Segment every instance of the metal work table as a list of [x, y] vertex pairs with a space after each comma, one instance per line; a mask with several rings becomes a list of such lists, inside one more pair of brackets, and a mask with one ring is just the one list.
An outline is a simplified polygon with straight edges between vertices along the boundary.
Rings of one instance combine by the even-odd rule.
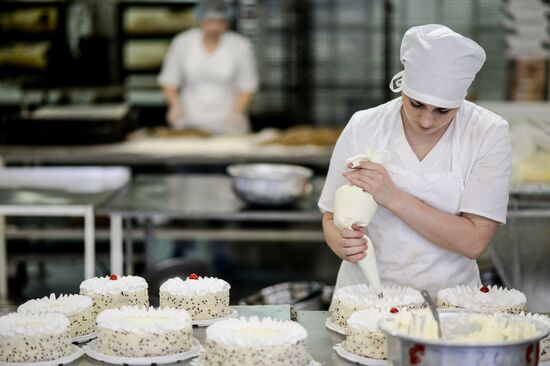
[[95, 276], [95, 254], [94, 231], [94, 207], [105, 201], [112, 193], [112, 191], [105, 191], [87, 194], [81, 193], [73, 193], [60, 190], [32, 189], [13, 189], [1, 188], [0, 193], [0, 300], [6, 299], [8, 294], [7, 277], [7, 249], [5, 237], [5, 216], [59, 216], [84, 217], [84, 278], [89, 278]]
[[332, 152], [332, 148], [309, 145], [301, 146], [266, 145], [259, 143], [255, 135], [245, 135], [242, 136], [182, 137], [144, 137], [118, 143], [99, 145], [75, 146], [38, 146], [0, 145], [0, 155], [6, 165], [23, 164], [54, 164], [65, 165], [69, 164], [118, 165], [217, 165], [241, 162], [272, 162], [304, 164], [327, 166]]
[[[146, 243], [146, 267], [151, 269], [154, 262], [154, 246], [155, 218], [180, 219], [188, 221], [212, 220], [223, 222], [269, 222], [314, 224], [319, 226], [313, 230], [306, 231], [278, 230], [271, 236], [279, 240], [287, 238], [299, 240], [301, 234], [306, 239], [313, 237], [317, 240], [322, 237], [320, 226], [322, 215], [317, 206], [317, 199], [323, 186], [323, 179], [313, 179], [313, 191], [309, 198], [294, 208], [276, 209], [263, 209], [247, 207], [232, 191], [230, 177], [221, 175], [137, 175], [129, 185], [110, 200], [97, 208], [97, 212], [110, 215], [111, 231], [111, 272], [116, 273], [123, 273], [123, 237], [126, 238], [127, 251], [126, 264], [130, 265], [132, 261], [128, 255], [131, 251], [131, 238], [123, 232], [123, 218], [127, 231], [131, 225], [130, 218], [145, 219]], [[237, 229], [229, 232], [217, 229], [209, 238], [225, 239], [238, 238]], [[255, 231], [256, 237], [264, 239], [270, 235], [270, 231]], [[200, 237], [201, 233], [194, 231], [193, 236]], [[130, 273], [131, 268], [127, 267], [126, 273]]]

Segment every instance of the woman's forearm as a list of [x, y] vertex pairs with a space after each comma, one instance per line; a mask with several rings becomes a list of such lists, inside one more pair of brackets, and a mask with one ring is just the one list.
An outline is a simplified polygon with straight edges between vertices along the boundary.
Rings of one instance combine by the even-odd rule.
[[253, 93], [251, 92], [241, 91], [243, 92], [238, 93], [234, 104], [233, 112], [237, 114], [244, 114], [246, 111], [252, 99]]
[[338, 243], [341, 237], [340, 233], [340, 229], [338, 229], [334, 223], [334, 218], [332, 213], [328, 212], [323, 215], [322, 225], [326, 243], [329, 247], [336, 255], [342, 259], [346, 259], [340, 252], [340, 247]]
[[163, 93], [167, 101], [169, 107], [171, 107], [179, 103], [179, 93], [177, 88], [171, 87], [163, 87]]
[[472, 259], [479, 257], [486, 250], [498, 227], [498, 222], [476, 215], [465, 213], [460, 216], [447, 213], [430, 206], [417, 198], [403, 191], [399, 191], [398, 195], [385, 207], [425, 238], [441, 247], [460, 254]]

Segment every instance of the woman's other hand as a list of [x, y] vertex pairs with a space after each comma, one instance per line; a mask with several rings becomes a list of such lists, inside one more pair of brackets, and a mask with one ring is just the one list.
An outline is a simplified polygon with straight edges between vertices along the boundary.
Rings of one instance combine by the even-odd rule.
[[177, 129], [181, 129], [185, 128], [185, 121], [183, 108], [179, 102], [170, 105], [167, 112], [166, 118], [168, 123], [172, 128]]
[[[360, 162], [359, 166], [343, 174], [349, 182], [361, 188], [372, 195], [375, 201], [380, 205], [387, 207], [390, 205], [392, 199], [395, 199], [399, 190], [392, 180], [384, 166], [365, 160]], [[347, 167], [351, 168], [351, 164]]]

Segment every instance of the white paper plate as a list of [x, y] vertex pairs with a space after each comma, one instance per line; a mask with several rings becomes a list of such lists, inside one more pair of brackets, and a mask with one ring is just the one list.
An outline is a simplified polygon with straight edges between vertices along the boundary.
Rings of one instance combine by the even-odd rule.
[[375, 359], [365, 357], [354, 354], [349, 352], [343, 347], [342, 342], [333, 346], [333, 348], [339, 356], [347, 360], [358, 363], [363, 365], [372, 366], [388, 366], [390, 365], [389, 361], [385, 360]]
[[[203, 360], [203, 356], [201, 354], [201, 357], [195, 358], [195, 359], [191, 361], [191, 366], [204, 366]], [[312, 360], [305, 366], [322, 366], [322, 364], [314, 360]]]
[[74, 336], [71, 340], [72, 343], [84, 343], [97, 337], [96, 333], [91, 333], [86, 335], [75, 337]]
[[57, 359], [48, 361], [32, 362], [23, 363], [13, 362], [0, 362], [0, 366], [36, 366], [40, 365], [41, 366], [55, 366], [67, 364], [73, 362], [84, 354], [84, 351], [76, 345], [71, 345], [72, 352], [67, 356]]
[[344, 328], [332, 322], [330, 317], [326, 319], [325, 326], [329, 329], [343, 335], [347, 335], [347, 330]]
[[232, 318], [237, 316], [237, 311], [233, 309], [230, 309], [230, 312], [228, 316], [213, 319], [199, 320], [194, 320], [193, 319], [192, 324], [197, 326], [202, 327], [208, 326], [215, 323], [216, 322], [227, 319]]
[[85, 353], [90, 357], [96, 360], [114, 364], [135, 365], [151, 365], [155, 364], [159, 365], [163, 364], [174, 363], [188, 359], [200, 355], [202, 348], [198, 340], [194, 338], [192, 340], [192, 347], [189, 351], [172, 355], [151, 357], [127, 357], [106, 355], [96, 350], [96, 339], [83, 347]]

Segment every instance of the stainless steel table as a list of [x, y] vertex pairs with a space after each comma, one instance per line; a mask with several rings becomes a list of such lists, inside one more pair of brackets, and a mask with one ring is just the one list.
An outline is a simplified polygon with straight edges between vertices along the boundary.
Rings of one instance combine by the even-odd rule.
[[[290, 320], [290, 315], [291, 313], [289, 305], [267, 305], [265, 306], [232, 306], [233, 309], [237, 310], [238, 316], [251, 317], [249, 316], [268, 317], [280, 320]], [[77, 365], [81, 366], [88, 365], [107, 365], [105, 363], [95, 360], [85, 355], [69, 365]], [[205, 327], [193, 327], [193, 336], [202, 344], [204, 343], [206, 335]], [[193, 359], [173, 364], [171, 365], [190, 365], [192, 360]]]
[[80, 216], [84, 218], [84, 278], [89, 278], [95, 276], [95, 254], [94, 231], [94, 207], [105, 201], [112, 193], [112, 191], [104, 191], [97, 193], [86, 194], [82, 193], [73, 193], [60, 190], [32, 189], [9, 189], [1, 188], [0, 193], [0, 300], [6, 299], [8, 295], [7, 276], [7, 249], [5, 237], [5, 216]]
[[[323, 186], [323, 179], [313, 179], [313, 191], [309, 198], [294, 208], [278, 209], [265, 209], [251, 208], [241, 201], [232, 191], [230, 177], [223, 175], [137, 175], [127, 188], [121, 191], [109, 201], [99, 207], [96, 211], [108, 214], [110, 218], [111, 230], [111, 268], [113, 273], [123, 273], [123, 219], [128, 227], [132, 218], [144, 219], [146, 234], [146, 267], [151, 268], [154, 263], [154, 243], [155, 219], [182, 219], [188, 221], [213, 220], [222, 222], [284, 222], [314, 224], [314, 238], [322, 240], [321, 223], [322, 214], [317, 207], [317, 199]], [[271, 235], [280, 240], [286, 237], [295, 239], [298, 233], [278, 230]], [[131, 273], [131, 258], [126, 256], [126, 274]], [[223, 239], [224, 230], [216, 230], [217, 238]], [[269, 232], [257, 232], [263, 239], [269, 236]], [[127, 242], [127, 254], [131, 252], [131, 241]], [[312, 234], [311, 230], [302, 234]], [[224, 238], [231, 239], [231, 235]], [[125, 239], [130, 240], [127, 234]]]

